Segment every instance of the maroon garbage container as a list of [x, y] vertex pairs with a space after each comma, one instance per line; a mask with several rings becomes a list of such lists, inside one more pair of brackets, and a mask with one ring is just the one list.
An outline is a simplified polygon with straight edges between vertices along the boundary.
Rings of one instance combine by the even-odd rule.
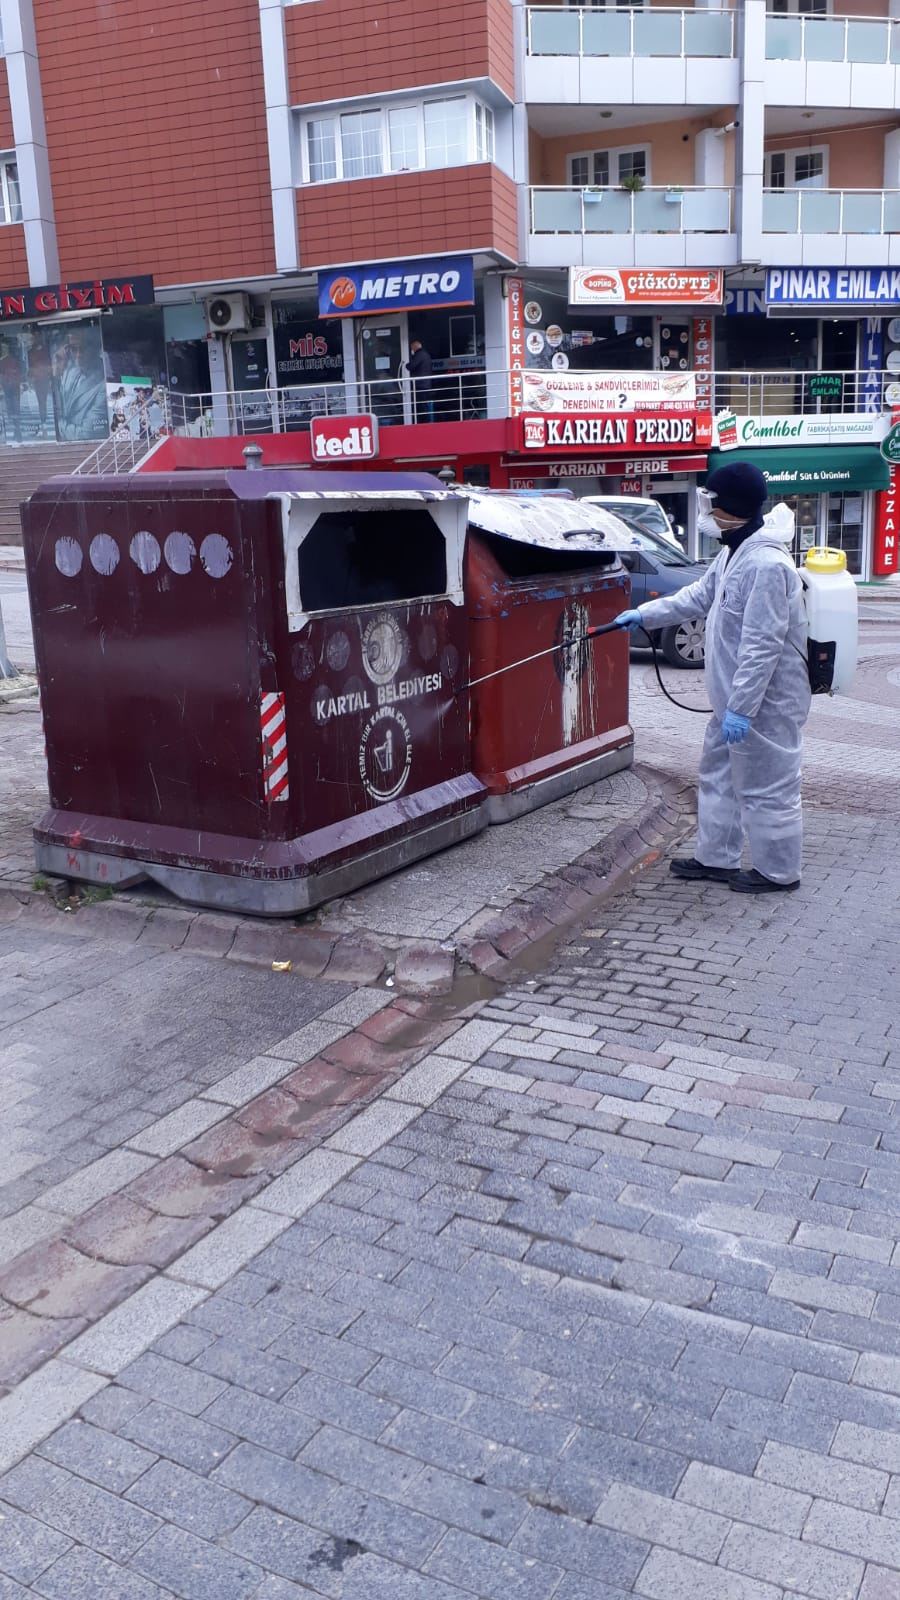
[[499, 494], [472, 493], [464, 583], [470, 622], [471, 721], [474, 771], [487, 787], [489, 821], [502, 823], [632, 765], [634, 736], [629, 722], [629, 635], [619, 630], [590, 640], [584, 637], [590, 627], [607, 625], [629, 604], [630, 580], [619, 554], [636, 546], [634, 536], [617, 518], [572, 499], [520, 498]]
[[261, 471], [52, 479], [34, 494], [23, 512], [24, 541], [48, 754], [50, 808], [34, 828], [38, 868], [74, 879], [120, 887], [148, 876], [190, 903], [272, 915], [296, 913], [470, 835], [486, 824], [485, 788], [471, 773], [465, 699], [454, 694], [467, 669], [467, 624], [461, 584], [467, 504], [423, 476]]

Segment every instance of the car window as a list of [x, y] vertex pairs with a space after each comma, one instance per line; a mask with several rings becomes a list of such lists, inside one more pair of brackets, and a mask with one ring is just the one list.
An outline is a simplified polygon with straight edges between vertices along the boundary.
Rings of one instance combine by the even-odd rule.
[[696, 565], [684, 552], [669, 540], [652, 531], [641, 521], [636, 508], [622, 507], [620, 503], [595, 501], [603, 508], [611, 511], [622, 520], [639, 541], [641, 548], [656, 557], [663, 566], [674, 567], [691, 566]]

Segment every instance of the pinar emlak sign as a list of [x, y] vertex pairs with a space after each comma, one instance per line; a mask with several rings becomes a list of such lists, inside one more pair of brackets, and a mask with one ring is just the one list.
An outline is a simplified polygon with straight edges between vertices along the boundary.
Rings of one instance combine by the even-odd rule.
[[521, 419], [521, 448], [525, 451], [594, 451], [598, 449], [687, 451], [708, 448], [712, 441], [712, 420], [710, 412], [671, 413], [663, 412], [618, 414], [570, 415], [524, 415]]
[[310, 425], [312, 460], [321, 463], [334, 463], [372, 459], [379, 454], [378, 421], [374, 415], [359, 414], [336, 417], [325, 417], [313, 418]]

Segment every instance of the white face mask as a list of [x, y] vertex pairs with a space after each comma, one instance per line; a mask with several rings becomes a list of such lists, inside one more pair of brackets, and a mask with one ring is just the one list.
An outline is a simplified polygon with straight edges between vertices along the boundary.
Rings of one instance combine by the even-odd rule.
[[721, 540], [723, 531], [717, 523], [711, 513], [706, 513], [698, 516], [697, 524], [698, 532], [704, 537], [717, 540]]

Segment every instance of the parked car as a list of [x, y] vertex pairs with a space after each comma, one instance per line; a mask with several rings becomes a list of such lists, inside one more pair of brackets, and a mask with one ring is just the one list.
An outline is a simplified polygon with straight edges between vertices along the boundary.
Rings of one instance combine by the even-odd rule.
[[656, 534], [678, 549], [682, 548], [679, 535], [683, 530], [676, 530], [660, 504], [653, 499], [634, 496], [610, 496], [585, 496], [585, 503], [599, 507], [621, 517], [631, 527], [636, 525], [640, 530]]
[[[694, 563], [679, 549], [665, 539], [641, 526], [637, 519], [630, 519], [621, 509], [615, 511], [640, 541], [641, 551], [621, 552], [621, 559], [630, 573], [632, 604], [637, 606], [645, 601], [674, 593], [700, 578], [706, 569], [707, 562]], [[705, 657], [705, 618], [698, 618], [653, 631], [653, 640], [669, 664], [688, 669], [703, 668]], [[632, 648], [649, 648], [649, 631], [639, 630], [631, 636]]]

